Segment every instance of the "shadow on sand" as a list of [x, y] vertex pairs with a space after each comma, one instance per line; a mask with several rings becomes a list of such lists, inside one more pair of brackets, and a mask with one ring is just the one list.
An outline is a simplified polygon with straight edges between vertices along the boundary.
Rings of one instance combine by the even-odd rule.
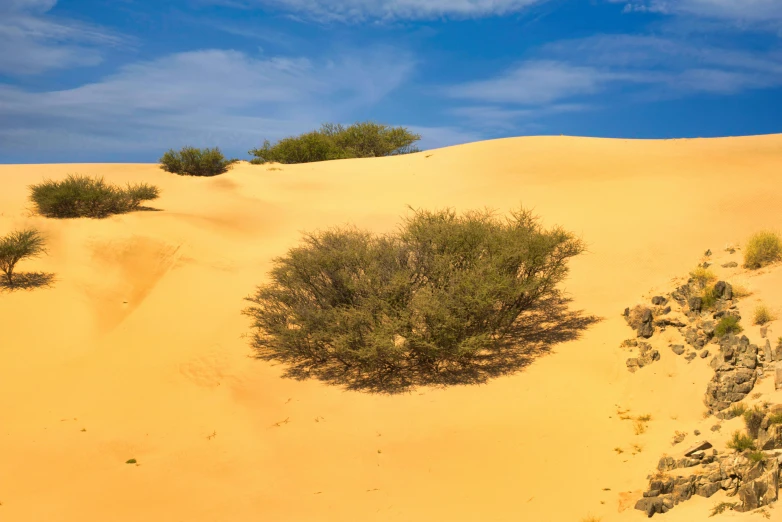
[[351, 390], [375, 393], [393, 394], [406, 392], [418, 386], [441, 386], [481, 384], [497, 377], [516, 373], [542, 356], [548, 354], [555, 345], [580, 338], [582, 331], [603, 320], [596, 316], [584, 315], [583, 311], [574, 311], [567, 309], [571, 299], [556, 295], [540, 303], [520, 316], [506, 340], [495, 347], [471, 358], [467, 364], [455, 364], [437, 371], [411, 366], [380, 377], [376, 374], [363, 374], [355, 369], [346, 369], [342, 364], [332, 364], [313, 366], [311, 362], [284, 358], [279, 353], [273, 354], [266, 352], [257, 337], [253, 344], [258, 351], [255, 357], [263, 360], [280, 362], [287, 365], [282, 377], [302, 380], [313, 378]]
[[31, 290], [39, 288], [45, 288], [52, 287], [56, 280], [54, 274], [41, 272], [20, 272], [13, 275], [12, 281], [11, 285], [5, 277], [0, 278], [0, 291]]

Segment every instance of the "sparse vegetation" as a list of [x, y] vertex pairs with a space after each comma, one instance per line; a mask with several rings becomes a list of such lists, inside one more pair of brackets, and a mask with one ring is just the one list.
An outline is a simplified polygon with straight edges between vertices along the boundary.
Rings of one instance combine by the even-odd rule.
[[754, 309], [753, 314], [753, 324], [758, 325], [763, 325], [774, 320], [776, 318], [767, 305], [761, 303], [757, 305]]
[[232, 165], [240, 160], [236, 159], [226, 159], [218, 147], [201, 149], [193, 147], [187, 146], [178, 151], [171, 149], [164, 154], [160, 159], [161, 167], [165, 171], [181, 175], [200, 176], [214, 176], [227, 172]]
[[134, 458], [130, 459], [129, 459], [124, 463], [129, 464], [137, 464], [137, 460]]
[[739, 333], [743, 330], [739, 323], [739, 319], [736, 317], [731, 315], [727, 315], [722, 317], [718, 323], [715, 328], [715, 335], [718, 337], [723, 337], [728, 334], [733, 333]]
[[645, 433], [646, 429], [646, 424], [640, 420], [636, 420], [634, 423], [634, 430], [636, 435], [639, 435]]
[[755, 463], [761, 462], [761, 461], [765, 460], [766, 456], [763, 451], [752, 451], [747, 454], [748, 459], [752, 462]]
[[707, 268], [701, 267], [703, 266], [698, 266], [692, 271], [690, 273], [691, 278], [701, 286], [704, 286], [712, 282], [717, 280], [716, 274]]
[[724, 513], [727, 510], [732, 510], [739, 505], [737, 502], [722, 502], [716, 505], [712, 510], [710, 516], [715, 516], [715, 515]]
[[731, 418], [742, 416], [747, 412], [746, 405], [739, 402], [740, 403], [735, 403], [727, 410]]
[[750, 237], [744, 250], [744, 268], [757, 269], [782, 259], [782, 237], [777, 233], [772, 231], [766, 230], [757, 233]]
[[782, 412], [778, 413], [775, 413], [769, 416], [769, 424], [782, 424]]
[[702, 302], [702, 307], [705, 309], [709, 309], [713, 308], [717, 301], [717, 295], [713, 284], [709, 284], [704, 287], [701, 294]]
[[345, 127], [338, 124], [323, 124], [320, 129], [294, 137], [285, 138], [272, 145], [267, 139], [260, 148], [248, 152], [255, 157], [251, 163], [261, 164], [269, 162], [276, 162], [284, 164], [303, 163], [340, 159], [378, 157], [418, 152], [418, 149], [412, 144], [421, 139], [420, 135], [409, 132], [406, 128], [400, 127], [393, 128], [386, 125], [369, 122], [362, 122]]
[[756, 405], [754, 408], [744, 411], [743, 417], [747, 431], [751, 438], [757, 438], [763, 418], [765, 417], [765, 411]]
[[46, 252], [45, 247], [45, 239], [36, 229], [26, 229], [14, 232], [0, 238], [0, 269], [4, 273], [7, 286], [14, 288], [14, 271], [18, 262], [24, 259], [29, 259], [37, 257]]
[[751, 291], [746, 283], [740, 281], [738, 282], [732, 282], [731, 284], [734, 298], [743, 298], [752, 295], [752, 291]]
[[30, 186], [31, 194], [30, 198], [35, 205], [38, 213], [47, 217], [60, 218], [73, 218], [82, 217], [101, 218], [114, 214], [124, 213], [140, 209], [142, 202], [155, 199], [159, 196], [159, 191], [156, 187], [145, 184], [128, 185], [125, 189], [107, 183], [101, 178], [92, 178], [80, 175], [68, 175], [64, 181], [47, 180], [40, 184]]
[[602, 519], [599, 517], [593, 516], [589, 516], [585, 518], [583, 518], [581, 522], [601, 522]]
[[560, 228], [544, 230], [532, 214], [522, 209], [503, 222], [490, 211], [469, 212], [459, 217], [454, 211], [415, 211], [395, 235], [378, 236], [352, 228], [339, 228], [305, 236], [301, 246], [291, 249], [285, 257], [276, 259], [269, 284], [247, 299], [254, 304], [243, 312], [254, 319], [254, 344], [259, 357], [293, 364], [290, 375], [315, 376], [330, 381], [350, 382], [353, 387], [404, 386], [412, 382], [473, 379], [492, 369], [491, 363], [501, 356], [506, 366], [513, 350], [525, 349], [517, 341], [535, 324], [518, 322], [523, 314], [536, 314], [561, 301], [555, 286], [567, 275], [567, 260], [585, 250], [582, 242]]
[[727, 447], [736, 451], [741, 452], [748, 450], [756, 450], [754, 440], [750, 436], [739, 431], [735, 431], [732, 436], [731, 440], [727, 443]]

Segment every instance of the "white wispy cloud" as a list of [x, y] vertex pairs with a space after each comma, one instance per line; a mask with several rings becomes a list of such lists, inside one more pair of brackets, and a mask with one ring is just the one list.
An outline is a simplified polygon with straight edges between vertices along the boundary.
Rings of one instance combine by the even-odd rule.
[[124, 40], [120, 37], [97, 27], [75, 21], [58, 19], [51, 16], [48, 12], [56, 5], [56, 0], [1, 0], [0, 6], [0, 73], [21, 75], [38, 73], [52, 69], [60, 69], [77, 66], [90, 66], [100, 63], [106, 47], [119, 45]]
[[282, 58], [256, 59], [238, 51], [208, 50], [174, 54], [150, 61], [128, 65], [101, 81], [66, 90], [34, 92], [0, 84], [0, 120], [5, 121], [0, 133], [0, 157], [23, 149], [34, 153], [43, 142], [50, 153], [67, 153], [77, 142], [82, 149], [122, 152], [164, 149], [190, 144], [197, 146], [218, 146], [241, 153], [258, 144], [264, 138], [275, 139], [316, 127], [325, 121], [340, 121], [351, 116], [352, 111], [372, 106], [405, 81], [415, 66], [413, 57], [397, 49], [379, 47], [343, 55], [330, 60], [312, 60], [305, 58]]
[[625, 4], [625, 11], [632, 12], [652, 12], [670, 14], [688, 15], [727, 20], [740, 23], [747, 23], [768, 25], [782, 22], [782, 3], [778, 0], [626, 0], [608, 0], [612, 2]]
[[549, 0], [200, 0], [207, 2], [246, 7], [259, 6], [278, 9], [298, 14], [309, 19], [324, 21], [357, 22], [369, 20], [422, 20], [444, 18], [472, 18], [492, 16], [500, 16], [521, 11], [527, 7]]

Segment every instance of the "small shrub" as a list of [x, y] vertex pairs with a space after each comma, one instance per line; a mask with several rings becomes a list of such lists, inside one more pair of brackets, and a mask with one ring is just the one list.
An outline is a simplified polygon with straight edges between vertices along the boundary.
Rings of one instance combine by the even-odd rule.
[[754, 463], [757, 463], [762, 461], [765, 460], [766, 456], [763, 451], [753, 451], [749, 453], [748, 452], [747, 456], [750, 461]]
[[133, 458], [131, 459], [129, 459], [124, 463], [129, 464], [136, 464], [137, 462], [137, 460]]
[[703, 309], [709, 309], [713, 308], [717, 301], [717, 295], [713, 284], [708, 284], [703, 290], [701, 294], [702, 300], [702, 305]]
[[16, 264], [23, 259], [28, 259], [37, 257], [45, 252], [45, 240], [41, 234], [36, 230], [32, 229], [27, 229], [14, 232], [0, 238], [0, 269], [5, 275], [8, 286], [13, 288], [14, 284], [13, 276]]
[[731, 282], [733, 297], [737, 299], [747, 297], [753, 294], [752, 292], [746, 284], [742, 282]]
[[746, 428], [748, 433], [753, 439], [758, 437], [759, 430], [765, 414], [763, 410], [757, 406], [744, 412], [743, 416]]
[[743, 329], [739, 324], [739, 320], [734, 316], [729, 316], [727, 315], [722, 317], [718, 323], [715, 328], [715, 335], [718, 337], [723, 337], [730, 333], [740, 333]]
[[771, 415], [769, 418], [769, 424], [782, 424], [782, 412], [778, 413], [776, 413]]
[[183, 148], [178, 152], [171, 149], [160, 158], [161, 168], [165, 171], [181, 175], [202, 176], [215, 176], [226, 172], [235, 163], [239, 161], [238, 159], [226, 159], [221, 152], [219, 148], [208, 148], [200, 149], [188, 146]]
[[715, 515], [724, 513], [727, 510], [734, 510], [739, 504], [736, 502], [731, 503], [729, 502], [722, 502], [713, 507], [710, 516], [711, 517], [715, 516]]
[[385, 386], [413, 378], [418, 382], [446, 374], [480, 370], [479, 362], [504, 353], [520, 333], [518, 320], [524, 312], [532, 313], [557, 296], [556, 286], [567, 274], [566, 260], [583, 252], [583, 243], [562, 229], [543, 230], [532, 214], [522, 209], [503, 222], [490, 211], [470, 212], [458, 217], [452, 210], [436, 212], [416, 211], [395, 234], [380, 236], [350, 227], [306, 235], [302, 244], [276, 260], [270, 276], [271, 283], [258, 289], [244, 313], [252, 318], [257, 332], [253, 343], [262, 359], [284, 361], [326, 381], [349, 381], [355, 386]]
[[782, 259], [782, 237], [775, 232], [769, 231], [761, 231], [750, 237], [744, 250], [744, 268], [757, 269], [774, 262]]
[[774, 315], [768, 307], [764, 304], [758, 304], [755, 308], [753, 312], [753, 324], [758, 325], [763, 325], [775, 319]]
[[639, 435], [645, 433], [646, 429], [646, 424], [640, 420], [636, 420], [634, 423], [634, 430], [636, 435]]
[[740, 431], [735, 431], [731, 439], [727, 444], [728, 448], [741, 452], [748, 450], [755, 450], [755, 444], [753, 439], [749, 435], [741, 433]]
[[156, 199], [159, 195], [159, 191], [156, 187], [145, 184], [129, 185], [124, 189], [107, 183], [101, 178], [94, 178], [78, 175], [68, 175], [65, 180], [57, 181], [47, 180], [40, 184], [31, 186], [31, 199], [35, 205], [38, 213], [47, 217], [62, 218], [90, 217], [101, 218], [113, 214], [124, 213], [139, 209], [141, 202]]
[[746, 405], [742, 403], [735, 403], [727, 410], [731, 418], [742, 416], [747, 412]]
[[409, 132], [406, 128], [398, 127], [394, 128], [372, 122], [354, 123], [347, 127], [337, 124], [323, 124], [320, 129], [294, 137], [287, 137], [272, 145], [267, 139], [260, 148], [248, 151], [255, 157], [250, 163], [259, 164], [270, 162], [286, 164], [304, 163], [340, 159], [378, 157], [419, 152], [412, 144], [421, 139], [420, 135]]
[[637, 420], [641, 422], [648, 422], [652, 420], [652, 418], [651, 414], [647, 414], [637, 417]]
[[716, 274], [707, 268], [699, 266], [697, 268], [690, 272], [690, 277], [700, 285], [704, 286], [713, 281], [717, 280]]

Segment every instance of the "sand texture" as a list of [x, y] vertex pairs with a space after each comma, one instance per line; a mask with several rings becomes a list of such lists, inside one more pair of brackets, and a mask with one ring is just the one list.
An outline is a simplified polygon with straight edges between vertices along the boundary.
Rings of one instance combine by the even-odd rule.
[[[660, 361], [635, 373], [627, 372], [621, 341], [635, 336], [620, 315], [624, 308], [666, 290], [695, 267], [708, 247], [720, 263], [742, 257], [722, 250], [726, 243], [740, 244], [757, 229], [782, 225], [782, 135], [734, 138], [654, 141], [547, 137], [500, 139], [397, 157], [276, 166], [242, 164], [215, 178], [180, 177], [148, 164], [0, 165], [0, 235], [23, 226], [37, 226], [49, 238], [49, 256], [20, 263], [19, 270], [43, 270], [57, 275], [53, 287], [0, 293], [0, 520], [6, 522], [254, 521], [297, 522], [396, 521], [457, 522], [580, 521], [591, 514], [605, 521], [645, 519], [633, 506], [662, 453], [677, 451], [670, 444], [676, 430], [690, 433], [681, 446], [695, 441], [694, 429], [720, 449], [741, 420], [725, 421], [719, 434], [709, 431], [716, 419], [704, 419], [703, 393], [712, 373], [707, 359], [688, 362], [663, 349]], [[298, 243], [301, 232], [349, 223], [378, 232], [394, 230], [407, 207], [464, 210], [490, 207], [504, 213], [523, 205], [542, 217], [544, 225], [561, 225], [586, 240], [589, 252], [573, 260], [565, 285], [573, 309], [602, 318], [573, 340], [558, 342], [519, 372], [481, 385], [418, 389], [394, 396], [353, 392], [320, 383], [279, 378], [284, 368], [251, 358], [249, 319], [239, 314], [256, 285], [264, 283], [273, 259]], [[161, 197], [149, 205], [161, 209], [102, 219], [54, 220], [31, 215], [27, 186], [47, 178], [59, 179], [70, 173], [101, 175], [113, 183], [148, 182], [161, 188]], [[757, 300], [782, 308], [782, 268], [749, 272], [716, 264], [715, 271], [728, 281], [740, 279], [755, 292], [740, 303], [746, 318]], [[720, 493], [709, 499], [697, 497], [660, 517], [669, 522], [706, 520], [709, 509], [723, 498]], [[771, 378], [757, 385], [765, 400], [782, 403]], [[643, 435], [620, 415], [652, 415]], [[726, 513], [722, 519], [765, 520], [760, 515]], [[745, 322], [747, 336], [759, 344], [758, 328]], [[774, 341], [782, 332], [776, 321], [768, 334]], [[770, 515], [782, 521], [779, 506]]]

